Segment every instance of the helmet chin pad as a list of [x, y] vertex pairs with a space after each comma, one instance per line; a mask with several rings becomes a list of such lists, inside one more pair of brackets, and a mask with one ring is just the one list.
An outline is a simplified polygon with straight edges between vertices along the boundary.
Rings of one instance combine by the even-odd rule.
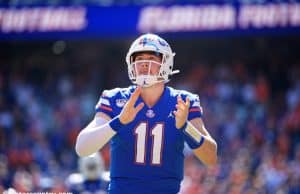
[[159, 81], [158, 76], [154, 75], [140, 75], [136, 76], [135, 84], [136, 84], [142, 87], [149, 87], [155, 84], [163, 81], [164, 80]]

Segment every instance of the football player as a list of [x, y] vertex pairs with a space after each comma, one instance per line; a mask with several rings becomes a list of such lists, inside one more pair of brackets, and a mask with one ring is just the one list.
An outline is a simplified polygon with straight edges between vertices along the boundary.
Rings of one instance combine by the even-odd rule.
[[69, 176], [66, 181], [66, 185], [70, 192], [74, 194], [107, 194], [107, 191], [109, 179], [108, 173], [104, 171], [104, 162], [101, 156], [98, 152], [95, 153], [85, 157], [81, 157], [78, 162], [79, 170], [80, 173], [74, 173], [70, 175]]
[[111, 148], [110, 176], [109, 194], [174, 194], [179, 192], [181, 182], [183, 178], [184, 158], [183, 151], [185, 142], [190, 147], [197, 158], [207, 165], [214, 165], [217, 161], [217, 144], [203, 124], [202, 118], [202, 111], [198, 95], [183, 90], [179, 90], [166, 86], [171, 75], [180, 72], [173, 69], [173, 60], [175, 55], [166, 41], [155, 34], [144, 34], [137, 38], [132, 44], [126, 56], [129, 77], [133, 85], [126, 88], [118, 88], [103, 91], [99, 101], [96, 106], [96, 114], [92, 122], [82, 130], [78, 136], [76, 144], [76, 152], [81, 156], [86, 156], [99, 150], [109, 141]]

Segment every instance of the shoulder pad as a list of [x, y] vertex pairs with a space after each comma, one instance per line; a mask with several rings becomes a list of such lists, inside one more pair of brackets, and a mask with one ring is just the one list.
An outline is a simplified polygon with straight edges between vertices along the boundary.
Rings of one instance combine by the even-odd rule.
[[178, 97], [176, 96], [181, 95], [181, 96], [185, 101], [186, 97], [189, 97], [190, 101], [199, 101], [199, 96], [196, 94], [194, 94], [185, 90], [179, 90], [172, 88], [170, 88], [171, 94], [173, 96]]
[[190, 108], [189, 112], [190, 112], [189, 116], [189, 120], [196, 117], [202, 117], [203, 113], [203, 110], [201, 106], [199, 96], [196, 94], [194, 94], [185, 90], [178, 90], [171, 88], [171, 95], [177, 98], [178, 95], [181, 95], [182, 99], [185, 101], [187, 96], [190, 100]]
[[121, 96], [125, 96], [123, 95], [130, 94], [134, 89], [134, 87], [129, 87], [127, 88], [116, 88], [109, 90], [104, 90], [101, 97], [107, 98], [111, 98]]

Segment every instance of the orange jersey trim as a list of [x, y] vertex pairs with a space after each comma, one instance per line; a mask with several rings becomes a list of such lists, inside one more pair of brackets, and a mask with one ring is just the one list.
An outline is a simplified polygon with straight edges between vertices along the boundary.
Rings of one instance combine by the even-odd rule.
[[201, 112], [200, 109], [201, 108], [195, 107], [197, 108], [192, 108], [188, 111], [191, 112]]
[[102, 105], [101, 104], [99, 108], [104, 110], [111, 111], [112, 111], [112, 108]]

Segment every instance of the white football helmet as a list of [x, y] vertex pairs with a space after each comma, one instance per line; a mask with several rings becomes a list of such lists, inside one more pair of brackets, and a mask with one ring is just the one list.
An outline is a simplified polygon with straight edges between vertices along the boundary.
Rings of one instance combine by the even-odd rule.
[[[179, 72], [179, 70], [173, 71], [173, 60], [175, 55], [172, 51], [168, 43], [163, 39], [157, 35], [148, 33], [140, 36], [133, 42], [126, 56], [126, 62], [128, 67], [128, 71], [129, 79], [135, 84], [139, 85], [143, 87], [147, 87], [151, 86], [156, 83], [163, 82], [169, 82], [169, 76]], [[150, 52], [148, 51], [158, 53], [162, 56], [162, 61], [160, 65], [160, 69], [158, 75], [150, 75], [150, 69], [147, 75], [139, 75], [136, 71], [135, 63], [133, 55], [136, 53], [145, 52]], [[156, 62], [148, 60], [149, 65], [151, 69], [151, 64]]]
[[102, 156], [100, 155], [101, 154], [97, 152], [93, 154], [88, 156], [79, 158], [79, 168], [80, 172], [85, 180], [94, 180], [99, 179], [104, 171], [104, 162]]

